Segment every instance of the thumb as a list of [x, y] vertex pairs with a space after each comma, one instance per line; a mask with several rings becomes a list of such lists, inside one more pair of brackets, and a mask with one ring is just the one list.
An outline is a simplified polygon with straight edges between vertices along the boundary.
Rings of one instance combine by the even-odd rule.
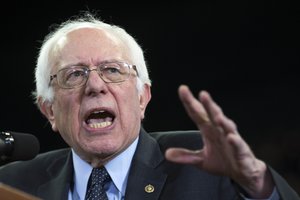
[[165, 155], [166, 159], [172, 162], [180, 163], [182, 164], [186, 164], [201, 165], [202, 159], [202, 151], [200, 150], [191, 150], [183, 148], [170, 148], [166, 150]]

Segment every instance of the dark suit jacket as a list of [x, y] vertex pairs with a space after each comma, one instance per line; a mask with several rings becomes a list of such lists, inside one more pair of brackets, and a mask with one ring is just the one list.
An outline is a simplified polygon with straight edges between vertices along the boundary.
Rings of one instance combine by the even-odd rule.
[[[225, 177], [215, 176], [190, 166], [171, 163], [164, 159], [164, 151], [169, 147], [179, 146], [194, 149], [200, 149], [202, 145], [201, 135], [196, 131], [184, 131], [147, 133], [143, 130], [141, 130], [136, 152], [133, 158], [129, 174], [128, 183], [125, 196], [125, 200], [143, 200], [147, 199], [152, 200], [209, 200], [218, 199], [231, 200], [240, 198], [236, 189], [231, 180]], [[22, 190], [43, 199], [56, 200], [66, 200], [70, 186], [72, 186], [73, 174], [72, 156], [69, 148], [44, 153], [39, 155], [34, 160], [10, 163], [0, 168], [0, 182]], [[292, 200], [300, 198], [277, 173], [270, 168], [271, 172], [276, 183], [277, 188], [282, 199]], [[145, 191], [145, 187], [150, 184], [154, 187], [154, 191], [149, 193]]]

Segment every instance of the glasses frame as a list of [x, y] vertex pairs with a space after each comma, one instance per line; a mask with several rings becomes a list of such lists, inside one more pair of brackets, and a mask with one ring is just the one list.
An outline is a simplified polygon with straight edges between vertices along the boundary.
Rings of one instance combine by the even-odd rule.
[[[85, 85], [86, 85], [87, 81], [89, 77], [90, 72], [95, 71], [96, 71], [101, 79], [106, 83], [118, 83], [123, 82], [129, 79], [133, 74], [131, 70], [132, 68], [136, 73], [137, 78], [139, 76], [136, 65], [128, 64], [127, 62], [119, 61], [107, 61], [109, 62], [104, 62], [96, 66], [97, 67], [92, 69], [88, 68], [91, 66], [81, 65], [74, 65], [67, 67], [61, 69], [56, 72], [58, 73], [50, 75], [49, 86], [50, 87], [52, 82], [56, 77], [57, 81], [57, 84], [60, 88], [65, 89], [72, 89], [81, 87]], [[60, 84], [60, 81], [57, 80], [58, 75], [61, 71], [75, 67], [75, 66], [79, 67], [83, 67], [81, 68], [84, 69], [85, 77], [85, 79], [79, 84], [72, 87], [66, 87]], [[105, 80], [101, 74], [101, 70], [100, 66], [107, 64], [109, 64], [110, 63], [121, 64], [127, 67], [128, 67], [129, 71], [128, 76], [126, 79], [118, 81], [109, 81]]]

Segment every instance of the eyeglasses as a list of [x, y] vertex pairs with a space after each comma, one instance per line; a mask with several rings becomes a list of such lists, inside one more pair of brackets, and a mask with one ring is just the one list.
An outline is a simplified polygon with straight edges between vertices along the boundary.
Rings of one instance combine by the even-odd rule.
[[87, 66], [78, 65], [74, 66], [66, 67], [60, 70], [54, 75], [50, 75], [49, 86], [56, 77], [58, 86], [64, 89], [71, 89], [80, 87], [85, 85], [88, 79], [89, 75], [91, 71], [97, 71], [102, 80], [106, 83], [117, 83], [122, 82], [128, 80], [132, 73], [133, 68], [136, 72], [136, 76], [139, 76], [135, 65], [131, 65], [127, 63], [119, 61], [114, 61], [110, 62], [104, 62], [99, 65], [94, 69], [91, 69]]

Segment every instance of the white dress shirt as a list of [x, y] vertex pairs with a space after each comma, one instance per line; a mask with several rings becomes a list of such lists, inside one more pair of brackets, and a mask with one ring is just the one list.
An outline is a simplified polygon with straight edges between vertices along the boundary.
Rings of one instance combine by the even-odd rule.
[[[129, 170], [132, 158], [136, 149], [138, 137], [128, 148], [112, 160], [105, 164], [105, 167], [110, 176], [112, 180], [108, 186], [107, 184], [107, 195], [109, 200], [123, 200], [125, 195], [126, 188]], [[92, 171], [92, 166], [88, 163], [80, 158], [75, 152], [76, 151], [72, 150], [73, 161], [74, 171], [74, 184], [73, 188], [70, 188], [68, 196], [68, 200], [84, 200], [86, 192], [88, 180], [90, 175]]]

